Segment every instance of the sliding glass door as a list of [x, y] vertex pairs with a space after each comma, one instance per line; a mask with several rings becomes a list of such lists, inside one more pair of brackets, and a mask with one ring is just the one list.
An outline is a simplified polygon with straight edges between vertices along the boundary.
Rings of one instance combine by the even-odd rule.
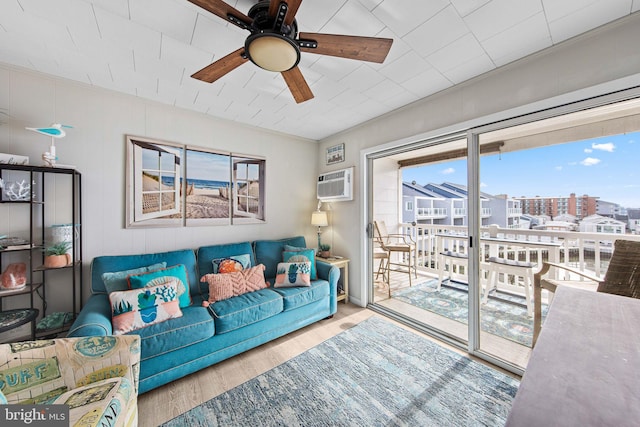
[[[640, 212], [640, 194], [637, 190], [636, 160], [640, 155], [640, 101], [634, 99], [590, 108], [576, 108], [574, 112], [517, 123], [511, 121], [470, 132], [470, 140], [480, 145], [499, 144], [499, 152], [480, 156], [477, 182], [480, 189], [478, 208], [478, 269], [474, 273], [480, 289], [479, 324], [475, 350], [521, 369], [525, 368], [531, 351], [534, 315], [534, 274], [540, 270], [544, 262], [560, 263], [601, 277], [605, 274], [614, 241], [619, 238], [637, 239], [633, 224], [635, 212]], [[549, 295], [544, 291], [540, 302], [542, 321], [549, 308]], [[583, 283], [585, 289], [595, 290], [595, 283]], [[552, 269], [551, 274], [560, 274]]]
[[[466, 134], [460, 133], [422, 142], [395, 152], [383, 153], [370, 160], [372, 171], [371, 211], [372, 243], [371, 301], [378, 309], [393, 313], [460, 345], [466, 345], [468, 338], [468, 255], [468, 200], [466, 145]], [[399, 246], [409, 245], [408, 251], [398, 251]]]
[[[368, 158], [367, 220], [370, 224], [369, 273], [369, 307], [395, 317], [514, 372], [524, 372], [531, 351], [534, 307], [533, 276], [546, 261], [561, 263], [602, 276], [606, 273], [613, 243], [617, 238], [640, 239], [640, 194], [637, 190], [635, 160], [640, 157], [640, 90], [615, 94], [509, 120], [372, 154]], [[392, 234], [414, 248], [407, 252], [390, 251]], [[549, 295], [543, 293], [540, 303], [543, 321], [549, 308]], [[384, 223], [384, 233], [374, 226], [375, 222]]]

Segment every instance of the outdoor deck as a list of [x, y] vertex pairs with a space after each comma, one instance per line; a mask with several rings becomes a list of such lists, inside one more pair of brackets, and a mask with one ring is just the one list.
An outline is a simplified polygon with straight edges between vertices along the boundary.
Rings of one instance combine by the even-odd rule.
[[[488, 304], [481, 304], [481, 326], [480, 345], [481, 349], [525, 368], [531, 351], [528, 328], [533, 326], [531, 311], [516, 318], [512, 311], [514, 305], [526, 306], [526, 290], [529, 286], [531, 310], [533, 293], [533, 274], [539, 271], [543, 262], [548, 261], [566, 265], [601, 278], [605, 275], [615, 242], [619, 239], [640, 241], [640, 235], [604, 233], [594, 233], [500, 228], [496, 226], [481, 227], [479, 251], [480, 259], [481, 284], [489, 283], [491, 270], [496, 271], [491, 284], [496, 286], [489, 294]], [[380, 279], [375, 282], [374, 303], [440, 331], [453, 338], [464, 342], [468, 341], [467, 313], [458, 310], [455, 317], [448, 317], [448, 310], [429, 309], [427, 302], [433, 300], [442, 305], [448, 304], [466, 308], [468, 304], [464, 288], [468, 282], [467, 262], [472, 249], [468, 246], [467, 228], [463, 226], [409, 224], [403, 223], [389, 228], [391, 233], [399, 233], [410, 237], [415, 243], [416, 249], [413, 253], [412, 265], [417, 266], [417, 278], [413, 279], [413, 288], [440, 276], [449, 279], [458, 293], [454, 301], [450, 295], [445, 298], [426, 284], [422, 295], [406, 291], [409, 287], [409, 275], [405, 272], [390, 272], [391, 298], [387, 285]], [[553, 267], [549, 272], [550, 277], [563, 280], [576, 280], [570, 275]], [[503, 267], [498, 271], [497, 266], [504, 262], [516, 264], [516, 268]], [[399, 258], [400, 254], [393, 254], [393, 263], [401, 263], [409, 260]], [[592, 282], [584, 281], [585, 287], [595, 290]], [[544, 305], [548, 296], [545, 290], [542, 300]], [[505, 314], [501, 317], [499, 311], [503, 309]], [[491, 322], [499, 326], [493, 329]], [[374, 268], [379, 265], [377, 259]]]
[[[459, 340], [468, 341], [468, 325], [410, 304], [394, 297], [394, 293], [400, 290], [409, 288], [408, 274], [400, 272], [390, 272], [392, 297], [389, 298], [387, 284], [379, 280], [375, 282], [374, 297], [374, 302], [379, 305], [411, 318], [419, 322], [441, 331]], [[526, 367], [531, 353], [531, 348], [508, 339], [485, 332], [481, 332], [481, 345], [484, 350], [502, 359], [510, 361], [518, 366]], [[417, 279], [413, 279], [414, 286], [432, 279], [437, 279], [437, 275], [419, 270]]]

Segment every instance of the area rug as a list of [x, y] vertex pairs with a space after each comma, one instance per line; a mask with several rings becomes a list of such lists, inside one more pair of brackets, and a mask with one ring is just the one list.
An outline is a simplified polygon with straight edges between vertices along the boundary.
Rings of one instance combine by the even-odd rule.
[[519, 384], [518, 380], [458, 354], [414, 333], [377, 317], [372, 317], [259, 376], [167, 422], [165, 426], [430, 426], [503, 426]]
[[[505, 338], [530, 347], [532, 343], [533, 325], [533, 317], [528, 317], [524, 298], [507, 294], [501, 294], [497, 297], [490, 297], [488, 303], [481, 306], [481, 330]], [[438, 292], [437, 287], [437, 280], [433, 279], [405, 289], [393, 292], [392, 297], [412, 305], [432, 312], [465, 324], [468, 324], [468, 292], [465, 285], [453, 282], [448, 286], [442, 286]], [[547, 307], [544, 303], [542, 308], [543, 318], [546, 314]]]

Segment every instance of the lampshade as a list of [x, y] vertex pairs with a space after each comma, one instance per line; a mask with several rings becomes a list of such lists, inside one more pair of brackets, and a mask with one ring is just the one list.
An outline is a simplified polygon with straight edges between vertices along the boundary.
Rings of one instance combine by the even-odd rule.
[[248, 37], [245, 48], [249, 58], [256, 65], [268, 71], [281, 72], [289, 70], [298, 64], [300, 57], [300, 51], [293, 41], [276, 33], [261, 33]]
[[311, 224], [315, 226], [321, 227], [328, 226], [328, 222], [327, 213], [324, 211], [314, 211], [312, 214]]

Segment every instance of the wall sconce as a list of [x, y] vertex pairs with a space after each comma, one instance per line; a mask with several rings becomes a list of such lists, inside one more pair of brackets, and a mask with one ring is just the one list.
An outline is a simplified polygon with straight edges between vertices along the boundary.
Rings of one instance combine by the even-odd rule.
[[328, 226], [328, 219], [327, 212], [320, 210], [320, 206], [321, 202], [320, 202], [317, 210], [312, 213], [311, 222], [312, 225], [317, 226], [318, 246], [319, 251], [321, 247], [321, 227]]

